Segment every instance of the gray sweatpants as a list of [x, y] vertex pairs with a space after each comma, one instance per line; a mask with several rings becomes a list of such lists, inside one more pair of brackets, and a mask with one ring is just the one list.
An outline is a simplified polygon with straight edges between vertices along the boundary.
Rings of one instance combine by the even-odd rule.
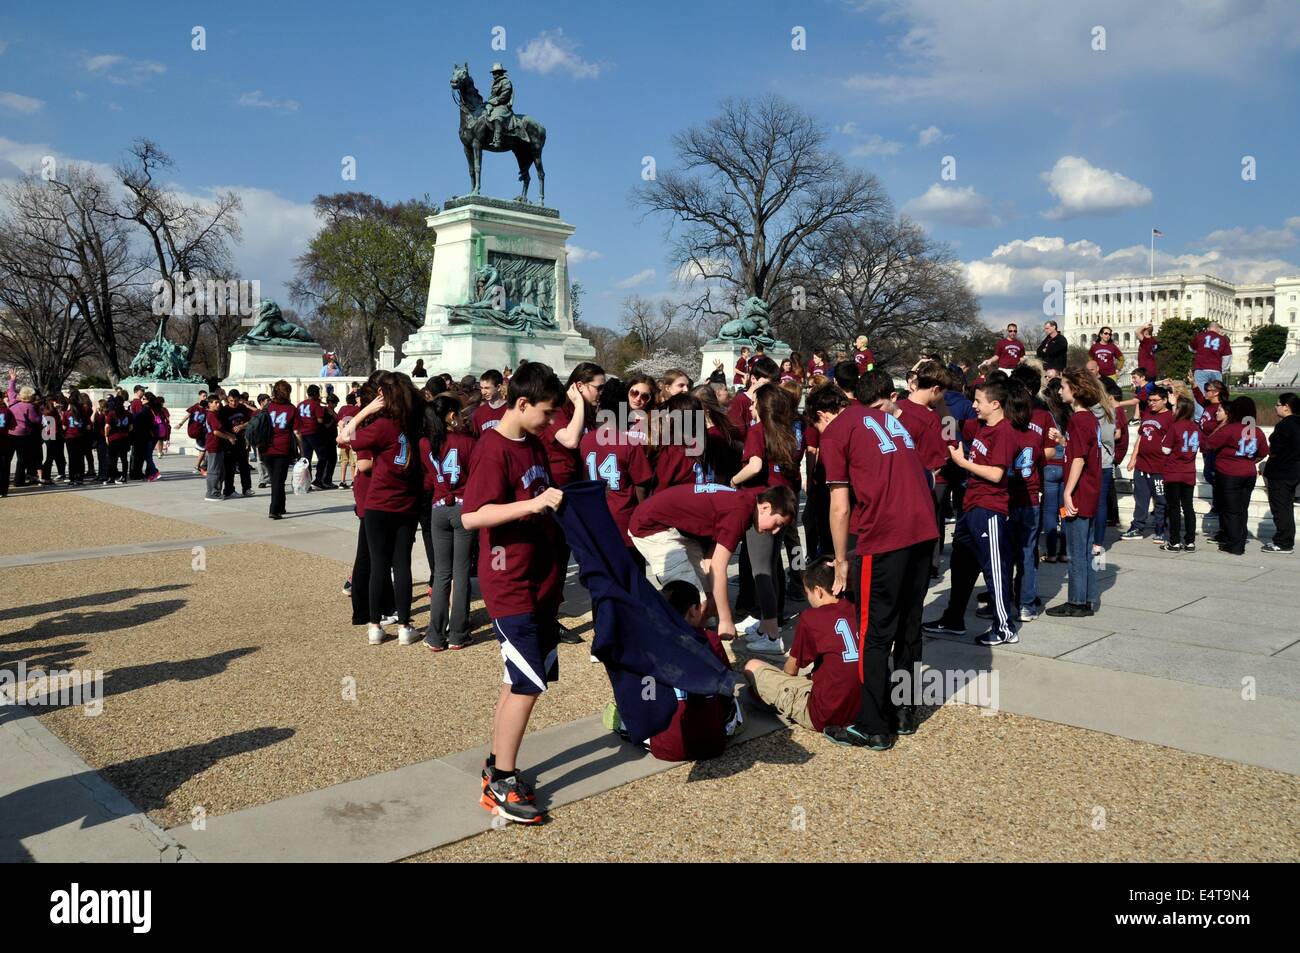
[[206, 492], [207, 498], [221, 498], [223, 494], [224, 481], [225, 451], [218, 450], [214, 451], [208, 451], [206, 456], [207, 462]]
[[432, 595], [426, 641], [439, 645], [445, 639], [452, 644], [466, 644], [469, 640], [468, 617], [469, 612], [471, 555], [476, 533], [463, 528], [460, 505], [452, 506], [435, 506], [431, 508], [430, 530], [434, 559], [431, 583]]

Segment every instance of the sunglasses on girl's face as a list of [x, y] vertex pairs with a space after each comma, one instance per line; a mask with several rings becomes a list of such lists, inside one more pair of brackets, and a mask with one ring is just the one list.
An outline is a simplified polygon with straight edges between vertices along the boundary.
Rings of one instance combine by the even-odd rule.
[[629, 392], [630, 399], [642, 401], [648, 400], [651, 395], [649, 391], [643, 391], [633, 390]]

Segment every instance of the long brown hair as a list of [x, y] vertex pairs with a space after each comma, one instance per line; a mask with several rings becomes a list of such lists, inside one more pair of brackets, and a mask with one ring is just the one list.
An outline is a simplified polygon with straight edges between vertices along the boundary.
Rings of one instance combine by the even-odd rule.
[[1069, 383], [1075, 403], [1085, 408], [1090, 408], [1102, 402], [1103, 392], [1099, 380], [1084, 368], [1074, 367], [1065, 369], [1062, 375], [1065, 381]]
[[380, 414], [394, 421], [411, 442], [417, 440], [423, 429], [423, 401], [409, 376], [401, 372], [386, 371], [381, 373], [376, 383], [377, 389], [383, 392], [384, 404]]
[[282, 379], [275, 382], [272, 388], [272, 400], [281, 403], [291, 403], [291, 387], [287, 380]]
[[726, 414], [718, 400], [716, 392], [712, 384], [702, 384], [690, 391], [690, 395], [700, 402], [709, 425], [717, 428], [728, 442], [739, 442], [742, 438], [742, 433]]
[[763, 427], [764, 440], [768, 462], [780, 466], [783, 471], [796, 467], [799, 450], [794, 431], [794, 404], [789, 395], [777, 385], [768, 382], [756, 390], [755, 401], [758, 411], [759, 425]]

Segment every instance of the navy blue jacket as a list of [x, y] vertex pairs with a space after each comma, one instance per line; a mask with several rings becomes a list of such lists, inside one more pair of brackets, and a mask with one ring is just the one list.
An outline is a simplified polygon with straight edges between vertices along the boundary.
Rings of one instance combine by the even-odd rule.
[[564, 503], [556, 514], [578, 566], [580, 580], [590, 593], [595, 634], [590, 652], [606, 666], [622, 721], [633, 741], [642, 741], [667, 729], [678, 706], [674, 688], [691, 694], [731, 696], [740, 679], [725, 667], [654, 587], [632, 559], [608, 509], [604, 481], [583, 481], [564, 486]]

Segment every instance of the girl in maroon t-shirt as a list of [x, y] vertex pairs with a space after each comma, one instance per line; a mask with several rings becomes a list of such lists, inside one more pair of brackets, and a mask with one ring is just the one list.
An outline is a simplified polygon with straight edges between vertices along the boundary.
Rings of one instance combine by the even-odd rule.
[[655, 491], [660, 492], [670, 487], [687, 484], [702, 484], [710, 482], [706, 452], [706, 436], [697, 432], [697, 424], [703, 417], [703, 407], [699, 399], [690, 394], [678, 394], [663, 402], [651, 420], [650, 443], [650, 455], [655, 474]]
[[581, 362], [572, 371], [568, 379], [566, 404], [558, 410], [539, 437], [547, 451], [554, 486], [561, 487], [581, 478], [578, 459], [578, 447], [583, 435], [595, 421], [595, 411], [605, 386], [605, 373], [600, 366], [591, 362]]
[[411, 551], [418, 522], [417, 508], [420, 495], [422, 467], [418, 452], [420, 397], [409, 377], [397, 372], [382, 372], [376, 381], [376, 398], [349, 421], [337, 438], [340, 444], [350, 444], [355, 451], [370, 450], [373, 457], [362, 520], [369, 555], [368, 602], [368, 642], [379, 645], [385, 638], [381, 622], [385, 578], [392, 577], [400, 644], [413, 644], [419, 636], [410, 624], [411, 594]]
[[1167, 429], [1161, 446], [1165, 458], [1163, 476], [1167, 502], [1166, 513], [1168, 528], [1167, 541], [1160, 549], [1171, 552], [1195, 551], [1196, 520], [1193, 505], [1193, 490], [1196, 480], [1196, 458], [1200, 442], [1201, 431], [1194, 419], [1195, 405], [1191, 398], [1181, 394], [1176, 400], [1173, 421]]
[[1218, 428], [1202, 441], [1202, 447], [1215, 453], [1216, 486], [1220, 509], [1220, 528], [1217, 539], [1220, 551], [1235, 555], [1243, 555], [1246, 537], [1246, 518], [1257, 475], [1257, 466], [1270, 453], [1267, 437], [1257, 424], [1256, 409], [1253, 399], [1239, 395], [1226, 404], [1220, 404], [1217, 412]]
[[261, 453], [266, 463], [271, 492], [269, 519], [281, 519], [285, 511], [285, 485], [290, 464], [296, 458], [295, 437], [294, 433], [297, 410], [292, 401], [292, 390], [288, 382], [282, 379], [277, 381], [272, 387], [272, 397], [264, 409], [270, 426], [271, 441]]
[[469, 645], [469, 615], [471, 558], [474, 533], [464, 528], [461, 517], [464, 490], [476, 442], [464, 422], [460, 401], [448, 395], [439, 395], [424, 410], [424, 430], [419, 442], [420, 457], [424, 472], [424, 488], [431, 503], [430, 531], [433, 554], [431, 589], [430, 620], [424, 639], [425, 646], [435, 653], [447, 648], [460, 649]]
[[[1094, 560], [1088, 557], [1089, 545], [1093, 537], [1092, 519], [1105, 518], [1101, 496], [1101, 462], [1100, 425], [1091, 408], [1101, 402], [1103, 393], [1098, 379], [1085, 369], [1067, 368], [1061, 379], [1060, 398], [1074, 410], [1067, 423], [1065, 472], [1061, 512], [1071, 555], [1068, 577], [1068, 601], [1048, 608], [1046, 615], [1070, 617], [1093, 615], [1100, 599], [1098, 571]], [[1059, 435], [1053, 430], [1048, 437], [1054, 439]]]
[[729, 418], [712, 384], [702, 384], [691, 390], [691, 396], [698, 402], [707, 423], [704, 454], [704, 468], [708, 481], [727, 485], [740, 467], [743, 447], [744, 434]]

